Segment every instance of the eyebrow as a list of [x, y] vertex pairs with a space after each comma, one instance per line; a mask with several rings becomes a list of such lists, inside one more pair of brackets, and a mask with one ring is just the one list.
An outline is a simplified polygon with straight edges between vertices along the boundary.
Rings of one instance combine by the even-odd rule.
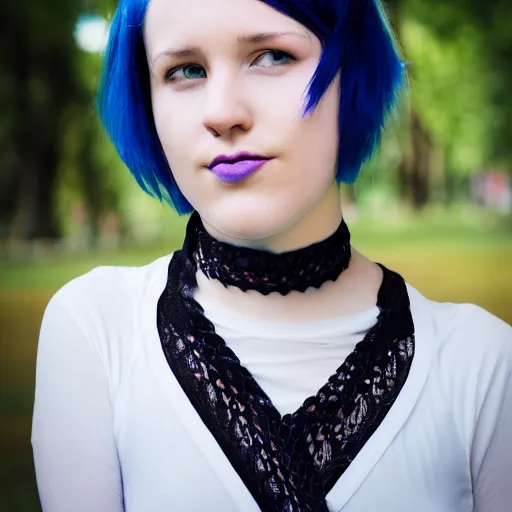
[[[285, 32], [264, 32], [246, 35], [237, 37], [237, 42], [242, 45], [248, 45], [259, 44], [271, 41], [284, 36], [292, 35], [307, 39], [310, 39], [308, 34], [292, 31], [287, 31]], [[193, 56], [201, 53], [201, 49], [197, 46], [186, 46], [179, 49], [169, 49], [158, 53], [151, 61], [151, 66], [153, 67], [155, 63], [160, 57], [165, 56], [177, 59]]]
[[309, 37], [306, 33], [302, 33], [293, 31], [286, 31], [284, 32], [267, 32], [252, 34], [247, 35], [238, 37], [237, 40], [239, 44], [256, 44], [269, 41], [278, 38], [282, 36], [292, 35], [297, 36], [303, 38], [309, 39]]

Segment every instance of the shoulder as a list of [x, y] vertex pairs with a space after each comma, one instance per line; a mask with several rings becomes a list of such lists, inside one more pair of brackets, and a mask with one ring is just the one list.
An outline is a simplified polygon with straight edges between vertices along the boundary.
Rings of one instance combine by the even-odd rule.
[[484, 406], [492, 406], [495, 415], [500, 410], [503, 398], [512, 381], [512, 327], [505, 322], [481, 307], [471, 304], [442, 303], [429, 300], [411, 287], [410, 294], [413, 319], [419, 319], [419, 323], [428, 326], [422, 332], [427, 332], [427, 336], [421, 336], [418, 331], [417, 343], [422, 343], [422, 348], [428, 347], [423, 353], [429, 353], [431, 358], [429, 377], [430, 383], [437, 383], [440, 400], [446, 400], [449, 408], [456, 418], [461, 432], [465, 432], [466, 440], [477, 423]]
[[451, 363], [457, 362], [480, 367], [493, 367], [504, 364], [509, 366], [512, 372], [512, 327], [502, 320], [481, 307], [473, 304], [438, 303], [430, 301], [430, 312], [441, 359], [445, 358]]
[[58, 332], [61, 322], [73, 327], [75, 336], [85, 339], [100, 356], [104, 363], [110, 365], [115, 363], [115, 359], [131, 358], [138, 342], [137, 336], [148, 304], [153, 298], [152, 292], [161, 293], [166, 283], [168, 264], [172, 255], [166, 255], [145, 266], [137, 267], [122, 267], [106, 266], [98, 267], [85, 274], [74, 279], [65, 285], [52, 297], [45, 311], [42, 330], [48, 335], [61, 338]]
[[417, 354], [422, 354], [421, 364], [427, 368], [427, 381], [431, 391], [434, 410], [441, 411], [452, 417], [461, 440], [465, 447], [472, 446], [477, 436], [478, 426], [487, 425], [486, 432], [490, 433], [498, 422], [501, 414], [505, 414], [512, 418], [512, 404], [509, 397], [512, 384], [512, 327], [481, 307], [471, 304], [442, 303], [427, 299], [412, 287], [408, 285], [408, 290], [416, 333]]
[[168, 263], [173, 255], [166, 255], [144, 266], [137, 267], [119, 266], [100, 266], [74, 279], [63, 286], [51, 299], [50, 304], [59, 303], [69, 311], [74, 313], [73, 317], [81, 317], [85, 312], [94, 310], [105, 314], [114, 313], [121, 307], [125, 307], [138, 301], [147, 289], [156, 281], [163, 279], [165, 284]]
[[434, 352], [440, 357], [448, 357], [456, 355], [458, 360], [490, 358], [496, 361], [504, 360], [512, 365], [512, 327], [496, 316], [481, 307], [474, 304], [464, 303], [437, 302], [426, 298], [412, 286], [408, 285], [412, 313], [415, 321], [421, 317], [423, 321], [429, 324], [430, 340]]

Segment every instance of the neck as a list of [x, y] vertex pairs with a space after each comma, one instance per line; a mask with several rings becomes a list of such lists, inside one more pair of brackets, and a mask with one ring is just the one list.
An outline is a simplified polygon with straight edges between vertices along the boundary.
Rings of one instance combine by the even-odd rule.
[[[234, 286], [225, 287], [220, 281], [207, 278], [201, 270], [197, 270], [197, 287], [194, 293], [196, 300], [207, 310], [221, 304], [223, 308], [241, 315], [262, 318], [272, 321], [313, 321], [338, 316], [356, 314], [375, 306], [382, 278], [381, 268], [353, 249], [352, 258], [348, 268], [334, 281], [325, 282], [320, 288], [310, 288], [304, 292], [293, 291], [285, 295], [274, 293], [265, 295], [253, 290], [244, 291]], [[327, 238], [335, 232], [342, 219], [341, 203], [338, 195], [336, 200], [327, 201], [285, 232], [257, 241], [234, 239], [225, 236], [205, 224], [205, 228], [209, 234], [218, 240], [235, 245], [279, 253], [306, 247]]]
[[377, 294], [382, 281], [382, 273], [381, 268], [353, 249], [349, 268], [334, 282], [326, 282], [318, 289], [311, 288], [304, 292], [293, 291], [284, 296], [277, 293], [273, 293], [265, 296], [254, 290], [243, 291], [235, 287], [226, 288], [218, 281], [208, 279], [200, 270], [197, 274], [197, 287], [194, 293], [195, 299], [207, 310], [222, 304], [222, 308], [237, 314], [279, 322], [312, 321], [361, 313], [375, 306], [377, 302]]

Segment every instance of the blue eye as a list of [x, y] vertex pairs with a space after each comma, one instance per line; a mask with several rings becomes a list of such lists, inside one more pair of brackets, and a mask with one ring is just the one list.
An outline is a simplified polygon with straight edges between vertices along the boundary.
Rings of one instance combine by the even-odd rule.
[[282, 51], [272, 50], [263, 54], [255, 61], [254, 65], [265, 67], [270, 67], [284, 65], [289, 64], [294, 58], [289, 54]]
[[170, 82], [183, 79], [189, 80], [196, 79], [201, 79], [206, 77], [206, 73], [203, 67], [196, 64], [188, 64], [172, 70], [168, 71], [165, 76], [165, 81]]

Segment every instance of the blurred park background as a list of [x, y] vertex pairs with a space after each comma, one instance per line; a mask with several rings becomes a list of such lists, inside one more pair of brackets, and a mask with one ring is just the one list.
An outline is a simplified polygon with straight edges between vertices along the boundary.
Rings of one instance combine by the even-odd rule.
[[[98, 265], [140, 265], [178, 248], [186, 220], [139, 190], [107, 139], [97, 117], [94, 99], [100, 76], [101, 56], [115, 0], [10, 0], [4, 5], [0, 44], [0, 500], [0, 511], [39, 511], [30, 446], [30, 431], [38, 330], [47, 301], [60, 285]], [[385, 133], [381, 150], [364, 171], [355, 186], [344, 188], [344, 212], [353, 232], [354, 245], [371, 257], [398, 271], [427, 296], [436, 300], [477, 303], [512, 324], [512, 4], [511, 0], [392, 0], [386, 4], [408, 64], [411, 87]]]

